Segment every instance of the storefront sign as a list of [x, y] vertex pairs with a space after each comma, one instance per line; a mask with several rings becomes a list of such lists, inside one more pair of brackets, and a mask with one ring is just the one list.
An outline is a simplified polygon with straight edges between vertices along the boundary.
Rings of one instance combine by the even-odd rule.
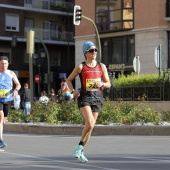
[[133, 68], [133, 65], [129, 65], [127, 66], [124, 64], [110, 64], [108, 68], [108, 70], [123, 70], [127, 68]]
[[124, 70], [125, 68], [125, 64], [110, 64], [108, 68], [108, 69], [115, 70]]

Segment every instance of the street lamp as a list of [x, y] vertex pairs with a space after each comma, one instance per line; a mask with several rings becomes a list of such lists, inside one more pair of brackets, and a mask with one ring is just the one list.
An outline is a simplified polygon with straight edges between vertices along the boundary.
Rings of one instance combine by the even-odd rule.
[[51, 83], [50, 70], [50, 59], [48, 50], [46, 46], [43, 42], [43, 41], [36, 37], [35, 36], [35, 40], [38, 40], [40, 43], [41, 41], [41, 43], [43, 46], [45, 50], [47, 57], [47, 65], [48, 63], [47, 68], [47, 76], [48, 88], [48, 92], [47, 90], [48, 94], [50, 93]]
[[43, 48], [42, 50], [38, 51], [37, 50], [34, 54], [34, 58], [36, 61], [36, 65], [38, 65], [38, 73], [39, 77], [38, 86], [38, 97], [40, 95], [41, 91], [41, 67], [43, 59], [44, 57], [45, 59], [46, 54]]
[[[35, 36], [34, 37], [33, 39], [40, 42], [44, 48], [47, 56], [47, 75], [48, 93], [50, 93], [51, 84], [50, 71], [50, 59], [48, 50], [46, 46], [43, 41]], [[29, 62], [30, 82], [31, 90], [32, 96], [33, 94], [33, 80], [32, 73], [33, 75], [32, 59], [32, 54], [29, 54]], [[12, 38], [11, 45], [13, 47], [15, 47], [17, 43], [17, 38], [25, 38], [29, 39], [28, 37], [30, 36], [16, 36], [15, 34]], [[27, 34], [34, 32], [35, 31], [30, 30], [26, 32], [28, 33]], [[33, 103], [33, 101], [33, 95], [32, 97], [31, 98]], [[34, 45], [34, 42], [31, 44]]]

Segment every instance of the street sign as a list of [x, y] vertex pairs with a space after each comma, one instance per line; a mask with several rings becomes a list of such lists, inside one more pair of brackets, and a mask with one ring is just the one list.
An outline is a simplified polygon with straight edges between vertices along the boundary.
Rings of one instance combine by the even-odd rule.
[[159, 70], [159, 75], [161, 75], [162, 69], [162, 48], [161, 44], [155, 48], [154, 55], [155, 64], [156, 66]]
[[139, 74], [140, 72], [140, 67], [141, 69], [140, 64], [139, 56], [138, 55], [134, 57], [133, 62], [133, 68], [135, 72]]
[[155, 64], [158, 69], [160, 65], [159, 63], [160, 59], [159, 51], [159, 47], [156, 47], [155, 49], [154, 56]]
[[35, 82], [38, 83], [41, 81], [41, 76], [39, 75], [35, 75]]

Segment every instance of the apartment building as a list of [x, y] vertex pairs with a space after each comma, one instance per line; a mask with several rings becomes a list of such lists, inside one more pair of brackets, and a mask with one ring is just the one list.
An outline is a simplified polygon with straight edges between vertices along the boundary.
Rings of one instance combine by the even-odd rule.
[[[73, 15], [74, 0], [7, 0], [1, 0], [0, 5], [0, 20], [1, 24], [0, 31], [0, 55], [5, 55], [9, 57], [10, 61], [9, 68], [15, 71], [22, 85], [26, 82], [29, 82], [29, 58], [26, 52], [26, 39], [27, 31], [31, 30], [35, 31], [35, 51], [33, 55], [33, 78], [36, 75], [40, 75], [43, 80], [39, 83], [34, 83], [34, 91], [35, 95], [43, 89], [47, 89], [48, 83], [44, 82], [44, 77], [46, 74], [49, 66], [51, 74], [51, 80], [50, 87], [52, 87], [57, 91], [60, 87], [60, 76], [67, 76], [71, 72], [74, 67], [75, 63], [75, 49], [74, 36]], [[18, 39], [16, 45], [11, 46], [11, 42], [14, 36]], [[49, 54], [49, 64], [48, 66], [48, 62], [47, 53]], [[45, 44], [46, 50], [44, 47]]]
[[[162, 51], [161, 50], [162, 61], [161, 68], [167, 71], [168, 68], [170, 68], [170, 30], [170, 0], [101, 0], [93, 0], [95, 1], [88, 0], [84, 1], [80, 0], [75, 0], [75, 4], [80, 6], [82, 10], [82, 15], [83, 15], [91, 19], [95, 22], [98, 29], [100, 40], [100, 44], [96, 34], [95, 28], [92, 23], [88, 20], [82, 17], [80, 25], [76, 26], [75, 31], [75, 43], [76, 49], [75, 53], [76, 57], [76, 64], [80, 63], [84, 58], [82, 52], [82, 46], [85, 41], [90, 40], [97, 44], [98, 48], [101, 43], [101, 56], [98, 55], [98, 60], [102, 62], [106, 65], [111, 76], [117, 76], [123, 70], [127, 75], [134, 71], [133, 66], [133, 60], [135, 56], [139, 56], [140, 64], [140, 74], [145, 73], [158, 73], [158, 68], [156, 67], [155, 60], [156, 56], [155, 52], [157, 48], [161, 45]], [[76, 87], [80, 86], [78, 79], [76, 81]]]

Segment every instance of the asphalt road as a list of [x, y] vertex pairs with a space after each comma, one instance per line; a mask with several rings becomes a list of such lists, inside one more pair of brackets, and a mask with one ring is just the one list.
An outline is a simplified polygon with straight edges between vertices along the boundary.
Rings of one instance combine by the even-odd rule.
[[4, 138], [8, 146], [7, 148], [0, 150], [0, 170], [49, 170], [53, 169], [58, 170], [170, 170], [170, 136], [93, 136], [85, 149], [85, 155], [89, 161], [88, 163], [79, 163], [76, 159], [72, 157], [72, 152], [76, 146], [79, 141], [80, 136], [68, 135], [48, 135], [32, 134], [10, 133], [5, 133]]

